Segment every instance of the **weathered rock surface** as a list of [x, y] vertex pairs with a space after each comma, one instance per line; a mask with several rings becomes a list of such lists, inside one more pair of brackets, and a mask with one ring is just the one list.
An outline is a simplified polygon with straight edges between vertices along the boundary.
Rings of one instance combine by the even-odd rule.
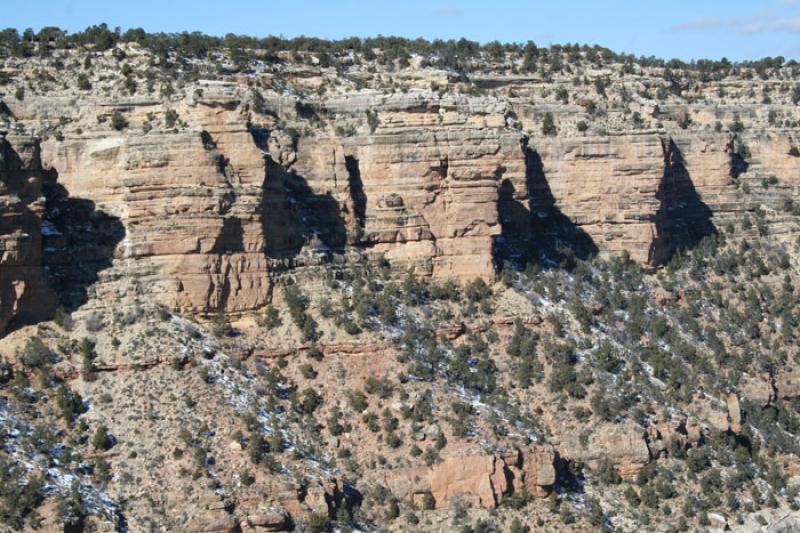
[[524, 490], [535, 497], [544, 497], [549, 494], [556, 480], [557, 455], [552, 447], [540, 446], [531, 449], [510, 452], [501, 456], [485, 454], [464, 454], [447, 458], [432, 467], [420, 467], [392, 470], [379, 473], [380, 480], [395, 496], [421, 504], [424, 495], [428, 493], [433, 497], [436, 508], [446, 508], [455, 499], [487, 508], [497, 507], [507, 495]]
[[[31, 130], [61, 127], [62, 131], [40, 143], [11, 136], [4, 143], [6, 153], [19, 153], [18, 162], [4, 161], [3, 247], [1, 327], [14, 316], [41, 315], [33, 296], [45, 288], [37, 263], [51, 263], [56, 290], [67, 305], [79, 305], [94, 295], [94, 305], [140, 294], [185, 313], [245, 312], [269, 303], [274, 285], [285, 275], [304, 277], [307, 271], [383, 255], [399, 270], [455, 279], [493, 278], [501, 261], [538, 257], [542, 251], [572, 250], [580, 256], [626, 252], [640, 263], [659, 264], [668, 260], [673, 252], [756, 213], [764, 218], [749, 231], [767, 231], [788, 239], [798, 233], [798, 221], [787, 209], [798, 195], [797, 142], [793, 130], [766, 122], [764, 106], [629, 102], [640, 118], [635, 126], [614, 106], [593, 117], [581, 104], [535, 103], [539, 81], [508, 74], [474, 82], [500, 89], [512, 86], [519, 96], [472, 96], [415, 88], [409, 91], [340, 90], [328, 96], [301, 98], [267, 90], [256, 114], [249, 83], [234, 77], [193, 82], [181, 98], [71, 91], [4, 101], [15, 121]], [[46, 243], [35, 220], [47, 220], [37, 183], [45, 174], [57, 197], [84, 202], [85, 214], [62, 224]], [[314, 70], [287, 68], [288, 81], [319, 88], [322, 78]], [[555, 136], [541, 135], [537, 129], [544, 112], [552, 112], [560, 128]], [[99, 243], [84, 242], [76, 236], [87, 228], [107, 231]], [[744, 131], [726, 131], [712, 126], [735, 118], [744, 122]], [[109, 117], [117, 111], [129, 122], [120, 132], [110, 127]], [[74, 259], [90, 258], [76, 289]], [[578, 118], [596, 122], [587, 133], [577, 134]], [[676, 116], [692, 115], [690, 127], [678, 128]], [[794, 110], [776, 102], [773, 108], [789, 119]], [[129, 50], [143, 65], [149, 58]], [[167, 111], [179, 117], [168, 126]], [[365, 124], [368, 111], [375, 123]]]
[[560, 455], [569, 460], [580, 461], [585, 463], [595, 470], [600, 466], [601, 461], [609, 461], [623, 477], [633, 477], [651, 461], [651, 453], [645, 437], [646, 433], [644, 429], [632, 423], [622, 425], [604, 424], [593, 431], [586, 446], [580, 443], [577, 435], [563, 435], [563, 440], [558, 447]]
[[46, 317], [54, 306], [52, 295], [49, 291], [43, 268], [42, 219], [45, 212], [45, 200], [42, 189], [42, 171], [38, 139], [30, 137], [0, 132], [0, 333], [12, 321], [25, 322]]

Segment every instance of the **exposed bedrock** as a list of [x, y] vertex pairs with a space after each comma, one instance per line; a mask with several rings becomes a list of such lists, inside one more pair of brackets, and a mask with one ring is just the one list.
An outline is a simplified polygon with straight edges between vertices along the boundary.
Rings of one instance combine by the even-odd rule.
[[52, 299], [47, 287], [42, 261], [42, 220], [45, 210], [45, 201], [42, 191], [42, 172], [38, 142], [30, 137], [0, 132], [0, 333], [12, 322], [21, 323], [41, 318], [51, 312]]
[[[763, 223], [750, 231], [766, 231], [787, 239], [798, 235], [797, 220], [783, 206], [798, 195], [797, 148], [792, 132], [753, 124], [743, 133], [683, 130], [630, 130], [602, 135], [529, 135], [516, 128], [516, 113], [525, 118], [531, 111], [491, 97], [438, 96], [431, 92], [329, 99], [304, 107], [288, 96], [267, 99], [268, 114], [253, 114], [249, 90], [232, 82], [206, 86], [204, 96], [170, 104], [142, 99], [107, 102], [88, 98], [85, 107], [31, 97], [11, 111], [32, 128], [60, 113], [82, 125], [59, 140], [9, 134], [3, 137], [2, 189], [2, 298], [0, 324], [48, 314], [44, 291], [55, 291], [64, 307], [105, 304], [138, 295], [188, 313], [241, 312], [259, 308], [270, 301], [273, 285], [284, 277], [311, 278], [329, 266], [385, 256], [396, 269], [449, 279], [493, 278], [504, 261], [536, 261], [546, 265], [566, 265], [574, 258], [628, 252], [635, 261], [656, 265], [750, 213], [765, 213]], [[141, 124], [171, 108], [186, 126], [143, 130]], [[121, 131], [111, 130], [103, 118], [121, 109], [130, 125]], [[359, 126], [367, 109], [376, 114], [378, 127]]]

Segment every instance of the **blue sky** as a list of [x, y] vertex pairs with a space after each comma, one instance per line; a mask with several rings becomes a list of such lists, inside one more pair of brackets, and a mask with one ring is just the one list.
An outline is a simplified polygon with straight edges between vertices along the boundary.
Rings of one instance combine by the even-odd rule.
[[121, 28], [142, 27], [149, 31], [200, 31], [221, 36], [229, 32], [259, 36], [271, 34], [292, 37], [303, 34], [329, 38], [352, 36], [396, 35], [442, 39], [464, 37], [480, 41], [525, 41], [530, 39], [540, 44], [575, 42], [604, 45], [616, 51], [667, 58], [727, 58], [737, 60], [782, 55], [787, 58], [800, 58], [800, 0], [527, 0], [432, 0], [218, 0], [213, 2], [200, 0], [29, 0], [3, 12], [0, 27], [35, 28], [51, 24], [74, 32], [101, 21]]

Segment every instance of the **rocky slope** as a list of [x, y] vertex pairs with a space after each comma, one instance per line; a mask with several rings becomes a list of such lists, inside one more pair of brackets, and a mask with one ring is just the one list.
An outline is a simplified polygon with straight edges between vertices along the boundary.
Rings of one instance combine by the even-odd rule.
[[772, 68], [755, 77], [746, 66], [711, 81], [657, 67], [563, 55], [568, 67], [520, 73], [521, 58], [479, 56], [466, 74], [436, 67], [418, 56], [392, 62], [350, 50], [328, 65], [321, 54], [227, 50], [184, 58], [133, 42], [67, 48], [39, 43], [27, 58], [8, 52], [0, 62], [0, 339], [3, 453], [0, 519], [11, 527], [105, 527], [119, 530], [244, 531], [343, 528], [434, 531], [554, 529], [683, 530], [712, 527], [796, 527], [800, 485], [797, 346], [800, 165], [796, 67]]

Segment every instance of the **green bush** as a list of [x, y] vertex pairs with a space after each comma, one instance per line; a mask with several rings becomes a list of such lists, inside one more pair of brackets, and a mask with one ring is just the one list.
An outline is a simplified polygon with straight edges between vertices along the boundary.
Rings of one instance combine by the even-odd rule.
[[481, 302], [492, 296], [492, 291], [491, 289], [482, 278], [476, 278], [465, 287], [465, 295], [470, 301], [477, 302]]
[[80, 394], [71, 390], [65, 385], [61, 385], [56, 392], [56, 401], [58, 406], [65, 421], [70, 425], [76, 417], [85, 412], [85, 408], [83, 404], [83, 400]]
[[113, 445], [113, 439], [109, 434], [107, 429], [105, 425], [100, 425], [97, 429], [93, 437], [92, 442], [93, 447], [97, 450], [106, 450], [110, 449]]
[[366, 113], [367, 122], [371, 132], [374, 133], [379, 125], [379, 120], [376, 112], [371, 110], [367, 110]]
[[550, 112], [545, 113], [542, 125], [542, 133], [547, 136], [553, 136], [557, 135], [557, 130], [553, 114]]
[[57, 359], [55, 355], [39, 336], [34, 336], [29, 339], [24, 347], [18, 355], [19, 360], [26, 366], [32, 368], [41, 368], [55, 363]]
[[120, 131], [128, 127], [129, 124], [127, 120], [119, 111], [115, 111], [112, 115], [111, 120], [111, 125], [114, 130]]
[[38, 476], [26, 477], [23, 465], [13, 463], [4, 455], [0, 455], [0, 520], [13, 530], [21, 531], [26, 520], [43, 501], [44, 480]]
[[318, 374], [312, 366], [308, 364], [303, 364], [299, 366], [299, 370], [302, 376], [306, 379], [312, 379], [316, 378]]
[[328, 531], [330, 525], [330, 521], [327, 515], [320, 513], [314, 513], [309, 517], [307, 526], [308, 530], [313, 533], [323, 533]]
[[383, 399], [387, 399], [391, 397], [394, 391], [393, 387], [386, 377], [378, 378], [369, 375], [365, 382], [365, 391], [369, 394], [376, 395]]
[[165, 124], [166, 128], [170, 129], [174, 128], [175, 125], [179, 118], [178, 112], [172, 109], [168, 109], [165, 114]]
[[84, 73], [80, 73], [78, 76], [77, 83], [78, 88], [83, 91], [87, 91], [92, 89], [92, 85], [89, 80], [88, 76]]
[[322, 403], [322, 397], [312, 388], [308, 388], [303, 391], [300, 407], [301, 412], [307, 414], [312, 414]]
[[368, 407], [368, 401], [366, 396], [363, 392], [359, 391], [350, 391], [348, 394], [348, 400], [352, 409], [357, 412], [361, 412], [365, 411]]
[[301, 331], [305, 340], [310, 341], [316, 340], [319, 336], [317, 329], [317, 324], [307, 312], [309, 302], [306, 296], [302, 293], [297, 285], [290, 285], [285, 288], [284, 297], [292, 319], [295, 324]]
[[266, 111], [265, 100], [261, 92], [256, 89], [253, 89], [252, 94], [253, 110], [255, 113], [263, 115]]

